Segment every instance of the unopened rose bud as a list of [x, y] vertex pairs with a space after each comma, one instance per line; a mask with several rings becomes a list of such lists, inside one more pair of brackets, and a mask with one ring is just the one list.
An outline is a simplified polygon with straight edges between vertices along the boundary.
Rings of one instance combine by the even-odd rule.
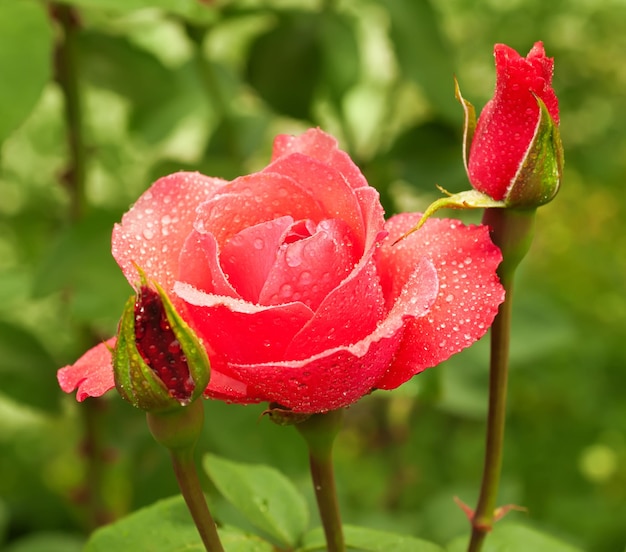
[[542, 42], [537, 42], [526, 57], [522, 57], [513, 49], [503, 44], [496, 44], [494, 51], [496, 66], [496, 86], [494, 96], [483, 109], [472, 133], [473, 121], [467, 119], [473, 117], [473, 110], [457, 91], [457, 95], [464, 105], [466, 113], [466, 135], [467, 171], [472, 187], [497, 201], [501, 201], [508, 207], [534, 208], [547, 203], [556, 195], [561, 182], [563, 163], [563, 153], [559, 130], [559, 116], [558, 101], [552, 87], [553, 59], [546, 57]]
[[563, 149], [559, 131], [559, 115], [558, 100], [552, 87], [553, 59], [546, 57], [542, 42], [537, 42], [526, 57], [522, 57], [513, 49], [503, 44], [496, 44], [494, 49], [497, 76], [494, 96], [485, 106], [477, 121], [474, 106], [463, 97], [456, 82], [456, 96], [465, 112], [463, 155], [466, 170], [473, 189], [451, 194], [442, 189], [446, 196], [435, 201], [427, 208], [418, 224], [395, 242], [400, 241], [421, 227], [428, 218], [441, 208], [466, 209], [506, 208], [532, 210], [552, 200], [560, 189], [564, 160]]
[[163, 290], [159, 286], [152, 287], [142, 281], [138, 294], [127, 302], [119, 327], [117, 343], [113, 355], [114, 372], [116, 386], [121, 395], [134, 406], [148, 412], [166, 411], [187, 405], [200, 396], [208, 384], [209, 376], [209, 362], [204, 348], [191, 328], [181, 319]]

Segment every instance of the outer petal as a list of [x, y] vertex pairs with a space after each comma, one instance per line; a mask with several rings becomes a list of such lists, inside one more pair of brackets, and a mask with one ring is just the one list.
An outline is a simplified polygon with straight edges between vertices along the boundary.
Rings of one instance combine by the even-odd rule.
[[[387, 370], [401, 341], [406, 321], [426, 315], [437, 294], [437, 275], [430, 261], [422, 259], [414, 268], [388, 316], [381, 322], [371, 334], [353, 345], [331, 349], [304, 360], [272, 363], [230, 366], [230, 375], [240, 381], [245, 381], [248, 385], [246, 401], [241, 401], [235, 395], [229, 398], [236, 402], [255, 402], [265, 401], [276, 402], [297, 412], [322, 412], [347, 406], [379, 386], [378, 382]], [[207, 394], [213, 395], [210, 383]]]
[[98, 397], [115, 387], [110, 348], [115, 347], [116, 338], [112, 338], [98, 345], [89, 350], [72, 365], [65, 366], [57, 371], [57, 379], [62, 390], [69, 393], [77, 388], [77, 400], [81, 402], [88, 397]]
[[317, 128], [313, 128], [298, 136], [280, 135], [275, 138], [272, 159], [272, 163], [281, 157], [296, 153], [301, 153], [333, 167], [341, 173], [351, 187], [355, 189], [368, 186], [367, 182], [359, 169], [350, 158], [348, 154], [338, 148], [337, 139]]
[[169, 294], [178, 275], [179, 267], [179, 254], [188, 235], [192, 230], [197, 205], [207, 199], [228, 182], [223, 180], [204, 176], [198, 173], [180, 172], [157, 180], [137, 201], [131, 209], [123, 216], [121, 224], [116, 224], [113, 231], [112, 244], [112, 253], [131, 285], [135, 284], [139, 278], [134, 265], [140, 266], [150, 280], [157, 281]]
[[294, 338], [286, 353], [286, 359], [303, 359], [336, 347], [352, 345], [372, 334], [385, 315], [383, 295], [371, 251], [346, 279], [329, 294], [316, 311], [315, 315]]
[[302, 303], [297, 302], [274, 306], [265, 306], [257, 305], [238, 299], [208, 294], [194, 288], [188, 284], [175, 283], [175, 293], [186, 302], [193, 328], [215, 353], [235, 363], [261, 363], [283, 357], [284, 351], [295, 335], [313, 315], [312, 311]]
[[436, 268], [439, 280], [439, 291], [436, 301], [426, 316], [409, 322], [400, 348], [386, 376], [378, 384], [378, 388], [393, 389], [425, 369], [436, 365], [470, 345], [484, 335], [491, 324], [504, 297], [504, 291], [496, 274], [496, 269], [501, 261], [500, 250], [490, 241], [487, 226], [465, 226], [458, 221], [447, 219], [429, 219], [423, 227], [394, 246], [390, 244], [416, 225], [420, 218], [420, 213], [396, 215], [387, 222], [389, 236], [379, 251], [379, 266], [382, 273], [387, 275], [384, 284], [392, 297], [398, 294], [398, 289], [413, 265], [421, 258], [429, 258]]

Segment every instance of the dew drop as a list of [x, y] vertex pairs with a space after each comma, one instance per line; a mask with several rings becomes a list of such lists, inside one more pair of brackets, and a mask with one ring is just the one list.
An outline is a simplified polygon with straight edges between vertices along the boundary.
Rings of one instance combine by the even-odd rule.
[[445, 301], [449, 303], [453, 301], [454, 297], [452, 294], [448, 294], [445, 299]]
[[294, 250], [294, 248], [288, 248], [285, 255], [285, 260], [288, 266], [292, 267], [296, 267], [300, 265], [303, 261], [301, 253], [301, 249]]
[[263, 249], [265, 244], [263, 239], [261, 238], [256, 238], [253, 244], [255, 249], [259, 250]]
[[305, 285], [309, 284], [312, 280], [312, 276], [310, 272], [308, 271], [304, 271], [300, 274], [299, 279], [299, 283]]

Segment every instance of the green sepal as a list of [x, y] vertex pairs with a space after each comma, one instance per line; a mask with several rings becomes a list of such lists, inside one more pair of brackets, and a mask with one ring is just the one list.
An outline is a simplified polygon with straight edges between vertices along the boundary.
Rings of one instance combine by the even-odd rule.
[[207, 354], [205, 348], [196, 334], [181, 317], [176, 310], [165, 292], [160, 285], [154, 283], [156, 289], [162, 299], [167, 318], [174, 333], [181, 346], [181, 348], [187, 359], [190, 376], [193, 380], [195, 385], [193, 393], [188, 402], [194, 401], [203, 394], [209, 382], [210, 376], [210, 362]]
[[119, 326], [117, 340], [114, 350], [113, 358], [114, 376], [116, 387], [121, 396], [135, 407], [145, 411], [166, 410], [179, 406], [179, 402], [170, 396], [165, 386], [143, 359], [135, 346], [135, 318], [134, 314], [135, 296], [131, 296], [127, 302]]
[[261, 413], [261, 417], [267, 415], [272, 422], [280, 426], [287, 426], [302, 423], [312, 416], [312, 414], [294, 412], [290, 409], [283, 407], [276, 403], [270, 403], [267, 409]]
[[[118, 330], [117, 342], [113, 352], [114, 377], [117, 390], [123, 398], [136, 407], [147, 412], [164, 412], [188, 405], [202, 395], [208, 383], [210, 375], [210, 367], [209, 360], [204, 348], [193, 331], [182, 319], [161, 287], [155, 283], [154, 287], [162, 301], [164, 310], [171, 328], [181, 347], [182, 354], [186, 355], [190, 378], [194, 381], [194, 389], [191, 396], [182, 401], [172, 397], [163, 382], [142, 357], [137, 348], [135, 336], [135, 296], [130, 297], [125, 306]], [[142, 285], [148, 285], [143, 271], [139, 270]]]
[[463, 159], [466, 173], [468, 173], [469, 154], [471, 145], [475, 131], [477, 122], [476, 113], [474, 106], [462, 96], [457, 79], [454, 79], [455, 91], [455, 97], [462, 106], [464, 113], [463, 142]]
[[464, 191], [456, 194], [452, 194], [441, 188], [439, 189], [448, 196], [439, 199], [431, 203], [416, 226], [397, 239], [393, 244], [397, 243], [422, 227], [425, 222], [437, 211], [444, 208], [461, 209], [500, 208], [506, 207], [505, 201], [498, 201], [483, 193], [476, 190], [472, 190]]
[[552, 119], [545, 104], [539, 97], [535, 96], [540, 109], [540, 116], [535, 135], [519, 168], [508, 189], [504, 199], [507, 207], [533, 208], [543, 205], [552, 200], [559, 190], [562, 177], [564, 161], [564, 154], [558, 125]]

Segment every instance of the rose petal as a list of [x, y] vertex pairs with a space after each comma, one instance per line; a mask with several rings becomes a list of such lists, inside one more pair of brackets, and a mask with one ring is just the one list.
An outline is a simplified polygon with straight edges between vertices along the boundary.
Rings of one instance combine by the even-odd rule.
[[326, 296], [346, 278], [353, 269], [360, 256], [353, 234], [347, 224], [340, 220], [324, 220], [317, 225], [315, 235], [283, 245], [279, 250], [259, 298], [261, 304], [279, 304], [292, 301], [301, 301], [315, 311]]
[[361, 207], [353, 190], [349, 185], [342, 174], [334, 167], [302, 154], [295, 153], [288, 156], [280, 158], [268, 166], [263, 172], [282, 174], [294, 180], [316, 200], [324, 211], [324, 218], [336, 218], [341, 219], [347, 223], [359, 239], [361, 250], [364, 244], [364, 223], [361, 211]]
[[190, 234], [185, 242], [180, 255], [179, 280], [207, 293], [213, 293], [230, 297], [239, 297], [238, 293], [230, 284], [220, 265], [218, 247], [215, 237], [211, 234], [201, 234], [194, 230]]
[[401, 340], [406, 321], [426, 314], [437, 295], [437, 274], [429, 260], [423, 259], [414, 268], [390, 313], [372, 333], [353, 345], [328, 350], [305, 360], [263, 364], [235, 365], [230, 366], [232, 376], [248, 384], [247, 401], [265, 401], [276, 402], [297, 412], [322, 412], [347, 406], [379, 386], [378, 382], [388, 369]]
[[115, 347], [116, 338], [112, 338], [98, 345], [89, 350], [72, 365], [65, 366], [57, 371], [57, 378], [61, 389], [67, 393], [77, 389], [76, 399], [81, 402], [88, 397], [98, 397], [115, 387], [110, 348]]
[[243, 229], [284, 216], [291, 216], [294, 220], [309, 219], [318, 222], [326, 217], [323, 210], [316, 200], [294, 180], [282, 175], [270, 173], [256, 173], [234, 180], [220, 193], [198, 207], [195, 228], [199, 233], [212, 233], [220, 246]]
[[286, 353], [286, 359], [303, 359], [335, 347], [352, 345], [370, 335], [384, 316], [384, 300], [375, 265], [370, 255], [364, 258], [356, 269], [326, 297], [311, 319], [294, 338]]
[[390, 296], [398, 296], [400, 284], [409, 273], [412, 264], [425, 257], [431, 259], [437, 271], [439, 282], [439, 294], [428, 315], [408, 323], [402, 344], [387, 375], [378, 385], [384, 389], [393, 389], [425, 369], [438, 364], [470, 345], [484, 335], [491, 324], [504, 297], [504, 291], [495, 272], [501, 260], [500, 251], [490, 240], [487, 226], [465, 226], [457, 221], [446, 219], [429, 219], [421, 229], [392, 247], [393, 242], [416, 225], [420, 218], [419, 213], [397, 215], [391, 218], [386, 225], [389, 235], [379, 250], [378, 262], [382, 272], [389, 276], [382, 282]]
[[186, 302], [189, 314], [194, 328], [205, 342], [218, 354], [235, 363], [261, 363], [283, 357], [286, 348], [294, 336], [313, 315], [312, 311], [302, 303], [297, 302], [274, 306], [257, 305], [238, 299], [208, 294], [194, 288], [190, 285], [178, 282], [175, 286], [175, 293]]
[[204, 176], [198, 173], [180, 172], [157, 180], [137, 201], [131, 209], [123, 216], [121, 224], [116, 224], [113, 231], [112, 244], [112, 253], [131, 285], [135, 285], [139, 279], [135, 266], [139, 266], [145, 273], [147, 277], [159, 283], [169, 293], [178, 275], [179, 253], [188, 235], [192, 231], [196, 206], [205, 200], [227, 183], [223, 180]]
[[[235, 288], [243, 299], [255, 303], [271, 304], [260, 297], [269, 274], [276, 262], [277, 254], [285, 232], [292, 226], [294, 220], [290, 217], [281, 217], [272, 221], [268, 221], [245, 229], [226, 241], [221, 250], [220, 263], [227, 275], [229, 283]], [[270, 303], [278, 304], [278, 301]]]
[[318, 128], [313, 128], [298, 136], [286, 135], [280, 135], [275, 138], [273, 148], [272, 163], [281, 157], [296, 153], [301, 153], [332, 167], [342, 174], [349, 185], [354, 189], [369, 186], [361, 172], [346, 152], [340, 150], [336, 139]]

